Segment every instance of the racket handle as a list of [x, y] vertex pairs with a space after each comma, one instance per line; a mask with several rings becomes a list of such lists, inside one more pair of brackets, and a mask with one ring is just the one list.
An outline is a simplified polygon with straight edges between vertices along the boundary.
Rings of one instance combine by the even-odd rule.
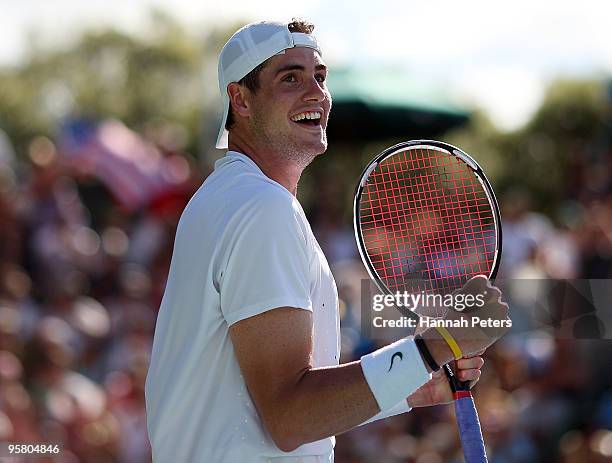
[[479, 420], [473, 399], [469, 391], [458, 391], [455, 395], [455, 408], [458, 427], [464, 455], [465, 463], [486, 463], [488, 462]]
[[488, 462], [479, 420], [476, 408], [470, 391], [469, 382], [462, 382], [458, 380], [451, 368], [447, 363], [443, 368], [448, 379], [455, 401], [456, 418], [459, 429], [459, 433], [464, 455], [465, 463], [486, 463]]

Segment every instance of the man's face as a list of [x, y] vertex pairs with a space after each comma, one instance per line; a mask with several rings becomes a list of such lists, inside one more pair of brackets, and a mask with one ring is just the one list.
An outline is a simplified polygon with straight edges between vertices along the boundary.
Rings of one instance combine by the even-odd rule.
[[251, 96], [251, 116], [249, 120], [250, 131], [255, 142], [276, 154], [301, 163], [305, 167], [316, 156], [325, 152], [327, 147], [326, 128], [331, 105], [331, 97], [326, 86], [327, 69], [318, 53], [311, 48], [290, 48], [283, 54], [272, 57], [259, 75], [259, 90]]

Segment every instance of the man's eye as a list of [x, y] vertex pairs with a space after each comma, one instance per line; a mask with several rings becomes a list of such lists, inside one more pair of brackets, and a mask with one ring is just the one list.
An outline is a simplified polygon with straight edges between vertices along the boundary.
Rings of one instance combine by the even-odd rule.
[[326, 76], [322, 74], [318, 74], [320, 75], [316, 75], [316, 78], [318, 82], [324, 82], [326, 80]]
[[295, 82], [296, 80], [295, 76], [293, 74], [289, 74], [283, 78], [284, 81], [289, 82]]

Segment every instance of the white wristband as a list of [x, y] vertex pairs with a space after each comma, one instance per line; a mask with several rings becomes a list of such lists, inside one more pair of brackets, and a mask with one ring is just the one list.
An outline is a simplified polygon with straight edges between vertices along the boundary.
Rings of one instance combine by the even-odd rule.
[[431, 379], [431, 375], [427, 370], [412, 337], [408, 337], [361, 357], [361, 366], [367, 382], [379, 406], [381, 411], [386, 411], [408, 397], [414, 391]]
[[382, 411], [378, 413], [371, 418], [360, 425], [364, 425], [379, 420], [394, 416], [411, 411], [411, 407], [409, 407], [406, 399], [404, 398], [402, 401], [389, 409], [385, 411]]

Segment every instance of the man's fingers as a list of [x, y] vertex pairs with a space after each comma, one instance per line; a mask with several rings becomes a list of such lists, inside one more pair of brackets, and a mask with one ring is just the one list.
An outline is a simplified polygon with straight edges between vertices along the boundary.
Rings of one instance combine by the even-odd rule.
[[481, 368], [484, 364], [484, 359], [478, 355], [473, 357], [468, 357], [460, 359], [456, 361], [456, 368], [460, 371], [462, 370], [477, 369]]
[[478, 381], [481, 375], [481, 369], [484, 364], [484, 359], [478, 355], [471, 357], [465, 357], [454, 362], [454, 368], [457, 379], [463, 382], [470, 382], [470, 388], [472, 388]]
[[485, 275], [477, 275], [468, 280], [462, 288], [457, 291], [466, 294], [471, 294], [475, 295], [484, 293], [487, 289], [489, 281]]
[[459, 291], [463, 293], [476, 295], [480, 294], [484, 295], [484, 299], [485, 303], [494, 302], [501, 302], [502, 293], [500, 289], [492, 284], [485, 275], [476, 275], [469, 280]]
[[493, 286], [488, 280], [486, 286], [484, 293], [485, 302], [501, 302], [501, 300], [502, 294], [500, 289], [495, 286]]
[[[508, 331], [511, 325], [508, 305], [502, 301], [502, 292], [483, 275], [477, 275], [470, 279], [461, 289], [454, 293], [476, 296], [481, 303], [461, 311], [450, 310], [446, 315], [444, 319], [460, 320], [468, 325], [458, 325], [461, 329], [450, 328], [451, 335], [457, 340], [462, 351], [467, 355], [478, 355], [495, 342]], [[466, 365], [465, 369], [472, 368]], [[475, 364], [475, 368], [480, 367]]]
[[469, 369], [465, 370], [459, 370], [456, 374], [459, 380], [462, 381], [467, 381], [474, 382], [478, 380], [480, 378], [481, 374], [481, 370], [477, 369]]

